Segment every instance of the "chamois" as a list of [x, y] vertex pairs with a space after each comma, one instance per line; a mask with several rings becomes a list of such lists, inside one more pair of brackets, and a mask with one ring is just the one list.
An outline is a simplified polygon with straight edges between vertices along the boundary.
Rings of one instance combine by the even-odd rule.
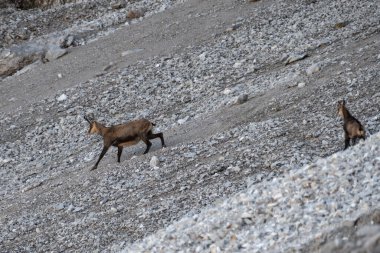
[[91, 170], [95, 170], [99, 163], [110, 147], [110, 146], [114, 146], [118, 148], [117, 161], [120, 162], [120, 158], [122, 153], [123, 148], [127, 146], [131, 146], [137, 144], [141, 139], [146, 145], [145, 155], [149, 150], [152, 144], [149, 140], [156, 138], [160, 138], [161, 140], [162, 147], [166, 147], [162, 133], [158, 133], [154, 134], [152, 131], [154, 124], [146, 119], [140, 119], [131, 121], [127, 123], [113, 126], [107, 127], [96, 121], [92, 120], [85, 116], [85, 120], [91, 125], [88, 132], [90, 134], [100, 134], [103, 138], [103, 148], [101, 153], [96, 163]]
[[350, 114], [345, 105], [345, 100], [341, 100], [343, 101], [338, 101], [338, 113], [343, 119], [343, 127], [345, 134], [345, 145], [344, 150], [348, 148], [350, 145], [350, 140], [352, 140], [352, 145], [356, 144], [358, 138], [364, 139], [365, 141], [365, 130], [362, 124], [355, 118]]

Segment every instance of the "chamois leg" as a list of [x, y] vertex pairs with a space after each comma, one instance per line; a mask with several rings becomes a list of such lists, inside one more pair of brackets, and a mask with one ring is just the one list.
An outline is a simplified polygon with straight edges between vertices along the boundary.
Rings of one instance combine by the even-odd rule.
[[104, 146], [102, 151], [98, 159], [98, 160], [91, 170], [93, 170], [97, 169], [97, 167], [100, 161], [106, 153], [108, 151], [109, 147], [110, 146]]
[[118, 147], [118, 151], [117, 158], [119, 163], [120, 163], [120, 159], [123, 149], [123, 147]]
[[344, 150], [346, 150], [350, 145], [350, 139], [345, 139], [345, 145]]
[[149, 151], [151, 146], [152, 146], [152, 143], [146, 138], [142, 138], [142, 141], [147, 145], [146, 149], [143, 154], [149, 153], [147, 152]]
[[346, 150], [350, 145], [350, 139], [347, 137], [345, 137], [345, 145], [344, 150]]
[[162, 133], [158, 133], [154, 134], [151, 132], [149, 132], [147, 138], [148, 136], [149, 141], [151, 139], [160, 138], [162, 146], [162, 147], [166, 147], [164, 140], [163, 135]]
[[345, 145], [344, 150], [346, 150], [350, 145], [350, 139], [348, 133], [344, 127], [344, 133]]

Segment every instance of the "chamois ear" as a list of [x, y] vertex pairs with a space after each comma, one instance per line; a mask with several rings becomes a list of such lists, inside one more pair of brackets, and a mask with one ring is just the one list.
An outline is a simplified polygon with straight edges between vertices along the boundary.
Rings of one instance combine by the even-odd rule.
[[85, 114], [84, 118], [90, 125], [92, 123], [86, 115]]
[[338, 106], [346, 105], [345, 104], [345, 100], [343, 99], [338, 101]]
[[95, 121], [95, 118], [92, 112], [89, 116], [85, 115], [84, 118], [90, 125]]

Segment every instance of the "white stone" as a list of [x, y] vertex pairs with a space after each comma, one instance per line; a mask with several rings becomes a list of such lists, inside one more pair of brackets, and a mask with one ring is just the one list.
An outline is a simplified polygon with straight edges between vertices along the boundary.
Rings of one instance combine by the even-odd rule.
[[199, 59], [203, 61], [206, 59], [206, 52], [204, 52], [198, 56]]
[[11, 51], [8, 49], [3, 50], [0, 54], [0, 58], [6, 58], [11, 55]]
[[321, 67], [319, 63], [318, 63], [311, 65], [308, 69], [307, 67], [306, 73], [307, 75], [311, 75], [315, 73], [320, 71]]
[[62, 203], [58, 203], [60, 204], [57, 204], [54, 206], [56, 210], [61, 210], [65, 208], [65, 205]]
[[151, 168], [158, 168], [160, 163], [160, 162], [157, 156], [152, 156], [151, 161], [150, 159], [150, 164]]
[[45, 55], [45, 58], [50, 61], [52, 61], [61, 57], [66, 54], [67, 54], [67, 50], [65, 49], [63, 49], [57, 46], [50, 46], [48, 50]]
[[68, 36], [66, 40], [65, 45], [68, 47], [72, 45], [74, 41], [74, 36], [70, 35], [71, 36]]
[[60, 95], [57, 99], [57, 101], [61, 101], [59, 102], [67, 100], [68, 96], [67, 98], [67, 95], [64, 94]]
[[298, 83], [297, 87], [298, 85], [298, 88], [302, 88], [305, 87], [305, 83], [303, 82], [299, 83]]
[[122, 57], [132, 54], [140, 52], [144, 50], [145, 49], [130, 49], [132, 50], [128, 50], [121, 53], [121, 55]]
[[242, 66], [242, 62], [237, 62], [232, 66], [235, 68], [240, 68]]
[[294, 54], [290, 55], [286, 58], [284, 63], [287, 64], [289, 64], [303, 59], [307, 57], [307, 54], [303, 53], [298, 53], [300, 54]]
[[224, 89], [222, 93], [225, 95], [228, 95], [232, 93], [233, 91], [231, 89], [227, 88], [225, 89]]
[[178, 124], [182, 125], [183, 123], [184, 125], [185, 121], [186, 123], [189, 118], [189, 116], [186, 116], [185, 118], [177, 120]]

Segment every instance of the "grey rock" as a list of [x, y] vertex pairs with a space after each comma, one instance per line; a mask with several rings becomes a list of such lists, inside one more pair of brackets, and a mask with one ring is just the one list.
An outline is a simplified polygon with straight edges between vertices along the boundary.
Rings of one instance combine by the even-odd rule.
[[160, 163], [160, 162], [157, 156], [152, 156], [151, 160], [150, 161], [150, 166], [153, 168], [158, 168]]
[[183, 124], [187, 122], [189, 118], [189, 116], [185, 116], [187, 117], [177, 120], [178, 124], [182, 125]]
[[65, 49], [61, 48], [57, 46], [50, 46], [47, 51], [45, 55], [45, 59], [49, 60], [47, 61], [52, 61], [57, 59], [63, 56], [69, 52]]
[[306, 69], [306, 73], [307, 75], [311, 75], [320, 71], [321, 67], [322, 66], [318, 63], [317, 63], [315, 64], [314, 64], [310, 66]]
[[285, 65], [298, 61], [299, 61], [306, 58], [307, 57], [309, 56], [305, 53], [299, 53], [297, 54], [293, 54], [287, 57], [284, 62]]
[[62, 47], [69, 47], [73, 45], [75, 38], [73, 35], [68, 35], [70, 36], [67, 36], [64, 42], [64, 46]]
[[76, 207], [71, 211], [75, 213], [78, 212], [79, 212], [85, 209], [82, 207]]
[[187, 152], [183, 154], [184, 157], [189, 158], [194, 158], [196, 155], [196, 153], [192, 152]]
[[0, 77], [8, 76], [13, 74], [20, 70], [24, 67], [42, 58], [44, 48], [42, 46], [35, 44], [26, 45], [18, 46], [3, 51], [0, 58]]
[[299, 83], [298, 83], [297, 87], [300, 88], [304, 88], [306, 84], [303, 82]]
[[115, 64], [116, 63], [110, 62], [107, 66], [103, 68], [103, 71], [109, 71]]
[[57, 99], [57, 101], [61, 102], [67, 100], [67, 98], [68, 98], [66, 94], [61, 94]]
[[121, 1], [113, 3], [111, 5], [112, 10], [113, 9], [121, 9], [126, 7], [126, 3], [124, 1]]
[[64, 203], [58, 203], [60, 204], [57, 204], [53, 207], [57, 210], [63, 210], [65, 207]]
[[241, 94], [243, 95], [239, 95], [239, 97], [237, 99], [236, 103], [238, 104], [242, 104], [248, 101], [248, 95], [246, 94]]

